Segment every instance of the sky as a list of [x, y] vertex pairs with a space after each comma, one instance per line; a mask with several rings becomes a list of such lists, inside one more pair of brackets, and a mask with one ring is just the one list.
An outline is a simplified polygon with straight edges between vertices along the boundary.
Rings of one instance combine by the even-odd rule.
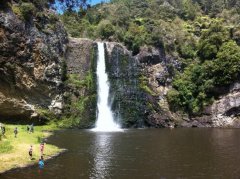
[[[108, 2], [111, 0], [88, 0], [88, 3], [92, 6], [102, 2]], [[62, 9], [59, 7], [59, 3], [57, 2], [56, 1], [55, 7], [58, 13], [61, 14], [63, 13]]]
[[109, 0], [91, 0], [89, 1], [91, 5], [93, 5], [103, 2], [107, 2]]

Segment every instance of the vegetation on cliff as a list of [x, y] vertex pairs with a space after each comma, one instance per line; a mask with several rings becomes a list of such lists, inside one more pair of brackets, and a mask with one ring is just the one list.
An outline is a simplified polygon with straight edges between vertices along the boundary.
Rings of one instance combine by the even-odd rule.
[[[72, 127], [85, 128], [90, 128], [94, 126], [96, 118], [97, 92], [97, 85], [95, 69], [96, 69], [97, 50], [92, 43], [90, 46], [89, 44], [89, 49], [87, 48], [83, 50], [75, 47], [78, 51], [78, 56], [75, 58], [86, 58], [86, 64], [82, 63], [78, 64], [75, 62], [73, 62], [76, 67], [77, 71], [73, 72], [69, 72], [66, 77], [65, 85], [66, 87], [66, 91], [64, 95], [65, 101], [65, 105], [64, 109], [63, 114], [60, 121], [56, 121], [59, 127], [72, 128]], [[84, 56], [85, 53], [85, 57], [81, 57], [82, 54]], [[81, 64], [83, 66], [77, 66]], [[70, 63], [70, 61], [72, 60], [68, 59]], [[86, 69], [84, 70], [80, 68]], [[67, 57], [72, 58], [74, 57]], [[78, 71], [85, 71], [81, 72]], [[89, 56], [89, 58], [86, 57]]]

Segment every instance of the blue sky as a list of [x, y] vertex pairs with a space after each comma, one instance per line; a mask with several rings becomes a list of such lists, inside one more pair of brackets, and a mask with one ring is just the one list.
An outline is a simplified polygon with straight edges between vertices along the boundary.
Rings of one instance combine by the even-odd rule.
[[90, 0], [90, 4], [93, 5], [97, 4], [101, 2], [107, 2], [109, 0]]
[[[95, 5], [102, 2], [108, 2], [111, 0], [88, 0], [88, 3], [92, 5]], [[63, 12], [61, 8], [59, 6], [59, 2], [55, 2], [57, 3], [54, 5], [58, 13], [62, 14]]]

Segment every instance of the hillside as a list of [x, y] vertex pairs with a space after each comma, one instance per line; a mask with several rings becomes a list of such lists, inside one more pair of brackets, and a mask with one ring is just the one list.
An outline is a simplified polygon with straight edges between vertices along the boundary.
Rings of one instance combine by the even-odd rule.
[[[0, 95], [0, 118], [15, 120], [34, 118], [42, 120], [61, 118], [67, 126], [90, 127], [94, 126], [96, 106], [96, 86], [95, 75], [96, 45], [95, 41], [100, 39], [108, 42], [108, 68], [112, 86], [110, 90], [114, 99], [112, 109], [124, 116], [123, 127], [138, 127], [144, 125], [157, 127], [180, 126], [238, 126], [239, 118], [240, 94], [239, 90], [240, 64], [240, 3], [235, 0], [220, 0], [216, 1], [206, 0], [114, 0], [91, 7], [86, 5], [76, 12], [68, 9], [61, 15], [57, 15], [53, 10], [49, 10], [48, 2], [55, 2], [46, 0], [38, 1], [31, 0], [19, 1], [9, 1], [1, 2], [0, 22], [1, 58]], [[116, 69], [120, 70], [119, 74], [114, 73]], [[74, 39], [69, 37], [91, 39]], [[137, 93], [136, 98], [130, 97]], [[119, 98], [114, 98], [117, 93]], [[118, 66], [118, 60], [122, 66]]]
[[[155, 48], [161, 51], [166, 61], [166, 66], [165, 74], [160, 74], [166, 78], [152, 76], [160, 73], [150, 74], [146, 75], [149, 80], [148, 86], [154, 91], [159, 94], [157, 89], [161, 86], [168, 87], [167, 100], [172, 112], [183, 112], [187, 114], [192, 118], [198, 116], [202, 116], [206, 108], [212, 104], [221, 96], [229, 92], [229, 87], [239, 80], [240, 68], [240, 13], [239, 9], [240, 3], [237, 1], [228, 1], [220, 0], [216, 1], [186, 0], [179, 1], [169, 0], [165, 1], [161, 0], [112, 0], [110, 3], [98, 5], [88, 9], [75, 13], [66, 12], [61, 17], [69, 34], [75, 37], [86, 37], [94, 39], [101, 39], [120, 42], [126, 45], [128, 49], [132, 51], [134, 56], [142, 53], [143, 49], [148, 49]], [[153, 78], [158, 83], [156, 88], [152, 82]], [[238, 111], [238, 107], [233, 111]]]

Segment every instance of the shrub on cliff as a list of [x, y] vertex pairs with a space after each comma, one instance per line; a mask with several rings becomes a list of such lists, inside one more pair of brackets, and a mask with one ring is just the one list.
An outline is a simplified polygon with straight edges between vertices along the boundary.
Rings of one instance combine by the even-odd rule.
[[218, 86], [224, 85], [228, 85], [232, 83], [234, 81], [240, 78], [240, 48], [236, 43], [235, 41], [230, 41], [225, 43], [221, 46], [221, 47], [217, 55], [217, 59], [214, 61], [212, 69], [213, 69], [213, 74], [215, 81], [215, 85], [220, 85]]
[[199, 41], [198, 48], [198, 54], [200, 58], [202, 61], [206, 60], [210, 60], [216, 58], [216, 56], [222, 44], [227, 41], [230, 37], [230, 34], [228, 30], [223, 24], [220, 20], [216, 19], [217, 20], [213, 21], [208, 30], [204, 31]]
[[217, 58], [211, 61], [206, 61], [203, 63], [189, 65], [182, 74], [177, 75], [173, 82], [174, 89], [168, 92], [168, 100], [173, 110], [182, 110], [182, 109], [191, 114], [196, 114], [200, 112], [204, 107], [210, 104], [213, 100], [213, 96], [215, 96], [218, 94], [214, 94], [214, 89], [224, 86], [229, 85], [235, 81], [239, 79], [240, 73], [240, 47], [234, 41], [230, 41], [223, 44], [220, 48], [217, 54]]
[[115, 30], [114, 27], [111, 22], [107, 20], [104, 20], [100, 22], [97, 27], [97, 36], [103, 39], [107, 39], [114, 34]]
[[27, 21], [30, 20], [36, 11], [36, 10], [35, 6], [31, 3], [22, 3], [20, 6], [20, 10], [24, 19]]

